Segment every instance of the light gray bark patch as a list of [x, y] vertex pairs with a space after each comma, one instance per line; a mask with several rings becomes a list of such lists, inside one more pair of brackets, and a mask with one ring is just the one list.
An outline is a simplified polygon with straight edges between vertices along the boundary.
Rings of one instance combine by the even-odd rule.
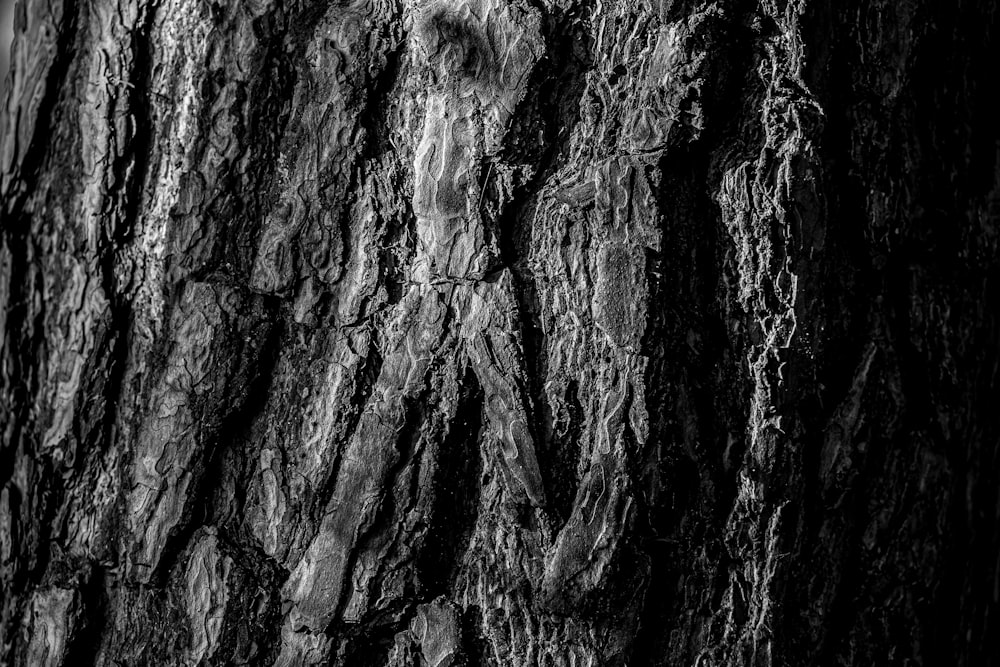
[[23, 657], [24, 664], [37, 665], [41, 667], [60, 667], [66, 664], [67, 651], [80, 611], [80, 597], [77, 589], [54, 587], [36, 588], [26, 609], [27, 618], [24, 626], [28, 640], [25, 653]]
[[640, 341], [645, 329], [646, 300], [643, 296], [647, 293], [645, 269], [645, 257], [641, 250], [630, 248], [622, 244], [610, 244], [599, 249], [597, 257], [597, 278], [592, 305], [595, 323], [607, 334], [616, 345], [633, 350], [638, 350]]
[[[353, 195], [365, 191], [364, 174], [371, 167], [362, 161], [366, 146], [377, 138], [368, 135], [373, 119], [368, 117], [374, 110], [367, 105], [367, 97], [388, 71], [389, 54], [399, 48], [398, 17], [399, 7], [394, 3], [352, 3], [331, 5], [309, 33], [302, 60], [297, 62], [298, 76], [293, 96], [292, 115], [284, 134], [274, 176], [273, 198], [263, 224], [250, 281], [251, 287], [260, 292], [287, 295], [304, 280], [318, 283], [309, 289], [327, 290], [344, 276], [345, 249], [351, 240], [343, 237], [344, 221], [351, 213]], [[371, 238], [359, 235], [353, 242], [364, 244]]]
[[472, 105], [444, 95], [432, 95], [428, 97], [427, 117], [424, 127], [424, 135], [418, 148], [414, 168], [416, 176], [413, 210], [418, 217], [437, 221], [468, 216], [471, 207], [470, 172], [473, 152]]
[[461, 642], [461, 623], [458, 606], [444, 598], [438, 598], [431, 602], [418, 606], [416, 615], [411, 623], [411, 631], [417, 639], [424, 660], [428, 667], [452, 667], [462, 664], [464, 659]]
[[10, 85], [5, 87], [6, 95], [4, 100], [2, 132], [0, 136], [0, 192], [5, 202], [12, 193], [16, 182], [27, 175], [21, 172], [38, 131], [39, 113], [48, 89], [55, 83], [50, 78], [54, 64], [60, 53], [59, 44], [64, 35], [64, 3], [57, 0], [51, 3], [19, 5], [16, 20], [18, 28], [11, 49]]
[[570, 517], [559, 533], [552, 550], [546, 559], [542, 591], [548, 602], [556, 609], [565, 610], [592, 600], [595, 593], [607, 585], [609, 569], [618, 552], [619, 543], [628, 527], [633, 504], [631, 483], [627, 474], [627, 463], [630, 457], [624, 437], [624, 430], [630, 390], [623, 374], [616, 386], [607, 386], [592, 425], [593, 441], [590, 460], [580, 484]]
[[[128, 520], [132, 537], [128, 550], [128, 576], [135, 581], [147, 582], [153, 577], [168, 540], [184, 523], [189, 501], [197, 487], [204, 469], [204, 458], [215, 441], [221, 421], [239, 407], [247, 370], [253, 367], [263, 332], [251, 300], [243, 298], [238, 291], [219, 283], [190, 282], [185, 286], [170, 322], [165, 364], [147, 399], [147, 412], [139, 429], [131, 471], [132, 487], [127, 500]], [[234, 345], [223, 342], [240, 341]]]
[[253, 440], [260, 449], [248, 495], [246, 520], [265, 552], [290, 569], [296, 565], [310, 542], [317, 504], [325, 501], [320, 494], [333, 473], [359, 409], [357, 404], [365, 389], [362, 375], [366, 370], [365, 355], [374, 349], [367, 330], [346, 331], [333, 330], [305, 349], [285, 344], [274, 373], [281, 383], [275, 384], [254, 430]]
[[291, 622], [286, 621], [281, 630], [281, 645], [280, 652], [274, 663], [274, 667], [305, 667], [316, 665], [328, 664], [333, 648], [333, 642], [331, 638], [323, 633], [313, 633], [303, 630], [294, 629]]
[[83, 376], [88, 367], [93, 370], [94, 359], [106, 336], [109, 317], [109, 302], [97, 274], [96, 261], [83, 262], [66, 253], [62, 274], [50, 278], [48, 295], [51, 305], [48, 312], [47, 323], [51, 339], [56, 342], [48, 358], [47, 372], [39, 402], [45, 417], [45, 429], [40, 449], [49, 454], [64, 467], [72, 467], [76, 459], [77, 437], [71, 430], [77, 420], [86, 419], [86, 415], [76, 414], [83, 399], [79, 391], [87, 382]]
[[211, 661], [219, 645], [220, 635], [229, 598], [227, 580], [233, 564], [231, 559], [220, 552], [219, 542], [214, 529], [207, 529], [195, 537], [186, 570], [184, 591], [191, 634], [191, 641], [187, 653], [189, 664], [198, 665]]
[[344, 452], [332, 496], [325, 510], [318, 532], [283, 588], [283, 595], [295, 605], [296, 628], [303, 627], [316, 631], [324, 629], [337, 614], [343, 595], [350, 564], [359, 538], [372, 524], [384, 494], [387, 476], [399, 457], [396, 446], [406, 415], [406, 402], [419, 393], [427, 381], [426, 374], [444, 331], [442, 323], [445, 313], [444, 299], [432, 288], [414, 286], [404, 298], [393, 322], [388, 328], [390, 348], [387, 352], [369, 401]]

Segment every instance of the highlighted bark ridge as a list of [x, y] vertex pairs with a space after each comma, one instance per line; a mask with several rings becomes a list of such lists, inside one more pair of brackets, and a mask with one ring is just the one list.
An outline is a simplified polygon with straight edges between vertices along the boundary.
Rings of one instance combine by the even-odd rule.
[[[478, 172], [478, 157], [495, 148], [503, 133], [495, 126], [509, 117], [510, 109], [524, 93], [524, 82], [541, 48], [535, 17], [500, 2], [436, 2], [418, 9], [413, 43], [432, 79], [425, 100], [422, 138], [414, 153], [412, 210], [416, 217], [416, 251], [409, 273], [411, 282], [391, 316], [381, 346], [384, 352], [380, 371], [344, 453], [321, 525], [282, 591], [295, 606], [288, 616], [293, 630], [320, 631], [338, 616], [349, 623], [361, 620], [354, 613], [375, 583], [378, 568], [369, 568], [365, 539], [385, 502], [386, 486], [393, 469], [400, 464], [399, 440], [403, 437], [408, 407], [425, 392], [431, 367], [446, 375], [456, 373], [455, 364], [470, 363], [486, 395], [485, 413], [516, 493], [540, 506], [544, 501], [543, 485], [528, 424], [522, 387], [524, 372], [518, 339], [515, 302], [509, 273], [496, 264], [497, 254], [474, 203], [480, 195], [470, 175]], [[498, 273], [500, 279], [484, 280], [488, 272]], [[447, 354], [455, 346], [465, 354]]]
[[[201, 481], [198, 471], [203, 470], [224, 419], [239, 406], [245, 383], [254, 366], [262, 327], [252, 303], [244, 299], [238, 291], [221, 284], [190, 282], [186, 287], [172, 318], [165, 368], [153, 387], [147, 402], [147, 412], [139, 427], [132, 470], [132, 491], [128, 494], [127, 517], [133, 538], [128, 547], [127, 573], [131, 580], [147, 583], [154, 577], [169, 539], [184, 527], [191, 500]], [[233, 338], [241, 342], [232, 346]]]

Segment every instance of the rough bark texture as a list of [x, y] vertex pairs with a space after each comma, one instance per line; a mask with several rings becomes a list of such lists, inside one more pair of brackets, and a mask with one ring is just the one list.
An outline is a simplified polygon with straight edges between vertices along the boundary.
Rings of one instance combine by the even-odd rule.
[[0, 152], [3, 225], [0, 237], [0, 663], [14, 665], [977, 665], [997, 664], [1000, 473], [998, 220], [1000, 209], [997, 7], [992, 2], [599, 0], [241, 0], [33, 0], [20, 3]]

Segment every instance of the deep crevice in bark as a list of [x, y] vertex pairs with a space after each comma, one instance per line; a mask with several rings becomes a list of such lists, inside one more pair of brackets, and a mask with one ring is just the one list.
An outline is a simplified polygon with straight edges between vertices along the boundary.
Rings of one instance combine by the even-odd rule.
[[482, 463], [478, 445], [483, 430], [482, 409], [484, 395], [473, 371], [467, 368], [461, 383], [462, 391], [446, 435], [437, 454], [437, 471], [434, 483], [434, 500], [427, 517], [428, 531], [416, 561], [416, 567], [423, 597], [427, 599], [449, 593], [462, 560], [467, 550], [477, 518], [481, 489]]
[[67, 649], [67, 661], [75, 665], [96, 665], [101, 642], [107, 629], [108, 617], [112, 602], [108, 595], [108, 589], [112, 585], [104, 566], [94, 565], [80, 588], [80, 592], [84, 608], [80, 629], [73, 636]]

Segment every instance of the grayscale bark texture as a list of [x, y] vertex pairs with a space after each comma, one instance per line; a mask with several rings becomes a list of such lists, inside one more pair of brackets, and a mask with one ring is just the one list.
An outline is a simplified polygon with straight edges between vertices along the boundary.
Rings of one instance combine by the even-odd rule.
[[997, 665], [1000, 624], [1000, 298], [1000, 106], [996, 97], [1000, 10], [994, 2], [919, 0], [20, 0], [0, 144], [0, 665], [600, 666]]

